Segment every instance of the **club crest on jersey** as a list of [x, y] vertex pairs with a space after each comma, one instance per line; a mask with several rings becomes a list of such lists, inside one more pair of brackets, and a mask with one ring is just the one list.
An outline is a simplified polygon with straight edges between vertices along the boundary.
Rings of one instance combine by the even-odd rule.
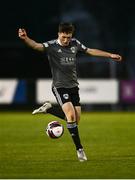
[[71, 47], [72, 54], [73, 53], [75, 53], [75, 47]]
[[69, 95], [67, 94], [63, 94], [63, 98], [66, 99], [70, 98], [69, 97]]

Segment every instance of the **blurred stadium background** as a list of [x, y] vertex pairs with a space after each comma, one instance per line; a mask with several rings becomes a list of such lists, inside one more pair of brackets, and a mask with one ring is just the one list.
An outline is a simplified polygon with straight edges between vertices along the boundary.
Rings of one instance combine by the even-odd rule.
[[[57, 28], [60, 21], [71, 21], [75, 24], [76, 30], [75, 36], [85, 45], [92, 48], [96, 48], [120, 54], [123, 56], [123, 61], [119, 63], [111, 61], [110, 59], [102, 58], [90, 57], [79, 55], [77, 67], [80, 86], [82, 109], [84, 113], [95, 112], [122, 112], [118, 115], [106, 114], [102, 118], [101, 114], [94, 115], [84, 114], [83, 119], [91, 119], [91, 123], [87, 133], [91, 139], [91, 148], [98, 147], [90, 150], [93, 158], [91, 167], [87, 163], [87, 168], [73, 163], [75, 168], [76, 167], [84, 170], [81, 175], [76, 172], [76, 176], [69, 173], [65, 175], [57, 175], [56, 178], [74, 178], [78, 177], [83, 178], [135, 178], [133, 162], [134, 162], [134, 139], [135, 135], [133, 130], [134, 124], [135, 98], [135, 9], [135, 1], [111, 0], [41, 0], [37, 1], [33, 0], [13, 1], [6, 1], [1, 1], [0, 10], [0, 108], [0, 126], [1, 128], [0, 133], [1, 145], [0, 155], [1, 161], [0, 178], [24, 178], [28, 177], [33, 178], [43, 178], [47, 177], [51, 178], [50, 172], [55, 169], [51, 163], [48, 172], [48, 177], [43, 170], [41, 163], [40, 172], [38, 172], [36, 165], [32, 166], [33, 158], [37, 157], [37, 162], [43, 159], [44, 152], [40, 153], [40, 147], [44, 151], [43, 144], [39, 146], [39, 139], [44, 141], [42, 135], [35, 138], [34, 134], [41, 130], [43, 124], [42, 120], [34, 122], [30, 114], [32, 110], [46, 100], [50, 100], [55, 103], [50, 87], [51, 81], [51, 74], [46, 55], [41, 54], [32, 50], [24, 45], [20, 40], [17, 33], [18, 28], [22, 27], [26, 29], [30, 37], [40, 42], [44, 42], [48, 40], [57, 38]], [[102, 134], [103, 142], [103, 148], [98, 141], [101, 134], [93, 136], [89, 135], [89, 130], [96, 133], [99, 129], [98, 125], [100, 116], [102, 120], [101, 127], [105, 126], [108, 132]], [[109, 141], [107, 134], [111, 135], [113, 141], [108, 152], [105, 151], [106, 145]], [[53, 153], [49, 148], [54, 145], [47, 139], [48, 147], [48, 152]], [[25, 164], [26, 159], [31, 165], [31, 176], [28, 171], [29, 167]], [[123, 164], [114, 163], [115, 157], [121, 163], [121, 159], [125, 158]], [[31, 150], [35, 147], [33, 139], [36, 138], [37, 149], [31, 153]], [[21, 167], [26, 170], [24, 172], [19, 169], [18, 161], [23, 162]], [[71, 162], [64, 159], [63, 164], [60, 168], [66, 167], [66, 164]], [[86, 129], [82, 122], [82, 136], [84, 136]], [[56, 151], [60, 151], [61, 145], [55, 143]], [[110, 156], [112, 159], [112, 166], [106, 163]], [[18, 154], [19, 159], [19, 152], [22, 153], [22, 160], [16, 159]], [[57, 162], [52, 162], [59, 167], [59, 157], [57, 157]], [[121, 151], [117, 151], [114, 147], [121, 147]], [[35, 155], [35, 151], [39, 152], [40, 158]], [[120, 137], [122, 137], [126, 134], [126, 138], [121, 141]], [[51, 153], [47, 158], [48, 164], [51, 157]], [[23, 115], [20, 111], [29, 111]], [[98, 158], [102, 161], [97, 166]], [[94, 149], [98, 150], [100, 145], [100, 154]], [[93, 169], [90, 176], [89, 168]], [[30, 141], [32, 141], [32, 146], [28, 146]], [[84, 140], [87, 144], [89, 138]], [[6, 137], [9, 132], [11, 137]], [[64, 153], [63, 158], [68, 158]], [[96, 118], [96, 122], [90, 118]], [[32, 132], [28, 131], [32, 126]], [[21, 146], [15, 146], [22, 142]], [[123, 169], [125, 161], [127, 165]], [[116, 128], [111, 131], [112, 126]], [[87, 151], [90, 147], [86, 145]], [[125, 132], [128, 126], [128, 133]], [[68, 148], [64, 143], [63, 147]], [[11, 114], [14, 110], [16, 114]], [[28, 127], [25, 127], [26, 123], [28, 123]], [[119, 165], [117, 169], [111, 169], [116, 167]], [[50, 122], [48, 116], [47, 122]], [[107, 123], [110, 118], [110, 124]], [[88, 120], [86, 120], [86, 124], [88, 125]], [[6, 111], [10, 111], [9, 115]], [[107, 176], [104, 175], [108, 172]], [[108, 153], [108, 156], [104, 155]]]
[[[134, 18], [135, 14], [134, 9], [134, 2], [125, 1], [107, 0], [96, 1], [92, 0], [76, 0], [72, 1], [70, 0], [46, 1], [40, 0], [39, 2], [35, 1], [24, 1], [20, 6], [17, 1], [2, 1], [0, 8], [0, 17], [1, 21], [0, 38], [0, 107], [4, 109], [14, 108], [30, 108], [36, 104], [41, 103], [44, 99], [40, 97], [37, 91], [37, 86], [38, 80], [51, 78], [50, 68], [46, 56], [40, 54], [28, 48], [21, 42], [17, 36], [17, 31], [19, 27], [23, 27], [27, 29], [29, 36], [36, 40], [36, 41], [43, 42], [57, 37], [57, 28], [60, 21], [72, 21], [76, 27], [76, 32], [75, 36], [83, 43], [87, 46], [93, 48], [97, 48], [115, 53], [116, 52], [122, 55], [124, 61], [121, 63], [116, 63], [104, 58], [100, 58], [79, 56], [78, 65], [78, 75], [81, 80], [86, 80], [81, 87], [83, 88], [82, 97], [87, 91], [87, 95], [90, 94], [89, 101], [86, 96], [87, 104], [84, 96], [82, 102], [84, 110], [118, 110], [135, 111], [135, 63], [134, 59], [135, 53], [134, 49], [135, 47], [135, 38], [134, 33], [135, 27]], [[45, 95], [47, 90], [43, 89]]]

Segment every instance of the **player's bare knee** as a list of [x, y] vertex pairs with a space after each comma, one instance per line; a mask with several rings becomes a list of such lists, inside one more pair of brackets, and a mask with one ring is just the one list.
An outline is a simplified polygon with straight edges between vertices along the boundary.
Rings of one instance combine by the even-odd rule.
[[67, 122], [70, 123], [76, 122], [76, 120], [74, 116], [74, 114], [70, 113], [68, 113], [67, 116]]
[[80, 120], [80, 117], [76, 119], [77, 124], [79, 124]]

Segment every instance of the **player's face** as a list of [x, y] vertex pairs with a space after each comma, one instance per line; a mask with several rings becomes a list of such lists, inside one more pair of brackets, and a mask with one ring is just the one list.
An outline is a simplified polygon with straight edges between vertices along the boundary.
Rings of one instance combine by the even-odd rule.
[[72, 37], [72, 33], [67, 33], [69, 34], [65, 33], [61, 32], [62, 33], [58, 33], [58, 39], [59, 39], [62, 46], [68, 46], [70, 42]]

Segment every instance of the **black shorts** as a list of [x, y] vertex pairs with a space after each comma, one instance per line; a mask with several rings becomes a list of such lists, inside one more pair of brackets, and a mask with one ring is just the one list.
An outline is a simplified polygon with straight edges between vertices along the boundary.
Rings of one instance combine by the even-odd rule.
[[69, 102], [73, 102], [71, 103], [75, 106], [80, 106], [80, 100], [79, 93], [79, 89], [78, 87], [68, 88], [57, 88], [53, 86], [52, 89], [52, 91], [54, 95], [55, 96], [57, 101], [60, 105], [61, 107], [64, 103]]

